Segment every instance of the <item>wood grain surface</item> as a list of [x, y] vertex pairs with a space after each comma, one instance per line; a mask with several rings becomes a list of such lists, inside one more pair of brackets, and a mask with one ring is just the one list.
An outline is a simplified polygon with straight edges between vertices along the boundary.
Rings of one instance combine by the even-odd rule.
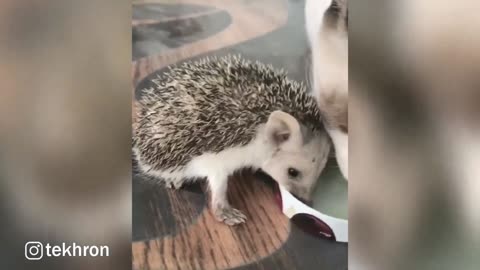
[[[232, 176], [229, 181], [228, 195], [233, 206], [243, 211], [249, 220], [243, 225], [230, 227], [216, 221], [208, 209], [208, 203], [202, 182], [189, 185], [179, 190], [167, 189], [155, 179], [146, 177], [134, 171], [132, 269], [347, 269], [347, 245], [311, 236], [303, 232], [284, 215], [276, 203], [271, 180], [249, 171], [244, 171]], [[134, 30], [133, 41], [134, 58], [132, 64], [132, 79], [135, 96], [139, 97], [152, 78], [163, 72], [167, 66], [209, 55], [241, 54], [247, 58], [264, 62], [288, 70], [290, 78], [305, 80], [305, 56], [306, 48], [303, 13], [304, 1], [260, 0], [202, 0], [160, 1], [135, 1], [133, 5], [134, 14], [132, 24]]]
[[[229, 190], [229, 198], [233, 205], [244, 212], [247, 216], [249, 221], [239, 226], [231, 227], [218, 223], [209, 211], [205, 200], [188, 199], [196, 195], [189, 191], [180, 192], [167, 190], [164, 199], [168, 199], [172, 218], [175, 219], [174, 231], [166, 227], [162, 220], [163, 215], [161, 214], [151, 221], [157, 223], [157, 238], [137, 242], [133, 243], [134, 265], [136, 269], [143, 269], [147, 266], [153, 269], [228, 269], [232, 267], [255, 262], [272, 254], [286, 241], [289, 233], [288, 220], [282, 214], [278, 206], [274, 202], [272, 188], [261, 182], [255, 183], [251, 174], [247, 174], [231, 176]], [[151, 210], [155, 211], [156, 205], [151, 205]]]

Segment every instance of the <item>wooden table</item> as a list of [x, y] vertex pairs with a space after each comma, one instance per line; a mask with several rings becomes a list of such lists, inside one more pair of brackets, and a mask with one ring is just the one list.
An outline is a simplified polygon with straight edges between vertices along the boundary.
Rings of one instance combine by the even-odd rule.
[[[247, 171], [231, 177], [229, 184], [229, 194], [232, 204], [247, 215], [248, 221], [243, 225], [230, 227], [216, 221], [208, 210], [203, 184], [194, 184], [178, 190], [170, 190], [134, 171], [133, 212], [133, 239], [132, 248], [134, 269], [284, 269], [347, 269], [347, 255], [348, 245], [314, 237], [304, 233], [284, 216], [275, 201], [271, 182]], [[305, 54], [307, 50], [303, 13], [304, 1], [258, 0], [191, 0], [177, 1], [157, 0], [153, 1], [133, 1], [133, 62], [132, 66], [133, 88], [137, 97], [150, 78], [161, 72], [166, 66], [208, 55], [242, 54], [246, 58], [261, 61], [286, 70], [292, 78], [306, 81]]]

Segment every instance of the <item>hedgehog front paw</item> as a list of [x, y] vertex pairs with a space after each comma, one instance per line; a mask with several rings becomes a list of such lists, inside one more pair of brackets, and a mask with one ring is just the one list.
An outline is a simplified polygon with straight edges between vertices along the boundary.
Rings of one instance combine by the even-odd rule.
[[230, 206], [224, 206], [220, 207], [217, 207], [213, 209], [213, 213], [216, 219], [219, 221], [231, 226], [243, 223], [247, 220], [247, 218], [241, 211]]

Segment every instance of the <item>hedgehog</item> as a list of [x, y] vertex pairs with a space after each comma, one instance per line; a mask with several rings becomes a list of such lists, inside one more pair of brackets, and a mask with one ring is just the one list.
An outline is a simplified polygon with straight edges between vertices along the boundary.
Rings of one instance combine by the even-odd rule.
[[303, 199], [308, 199], [313, 186], [319, 177], [326, 163], [330, 149], [330, 142], [322, 121], [322, 116], [316, 101], [303, 84], [289, 79], [285, 71], [275, 69], [271, 66], [245, 59], [237, 55], [221, 57], [206, 58], [169, 67], [166, 72], [149, 81], [149, 85], [141, 90], [141, 96], [136, 102], [136, 111], [133, 133], [133, 151], [140, 172], [161, 181], [171, 188], [180, 188], [187, 181], [206, 179], [210, 193], [210, 210], [217, 220], [228, 225], [235, 225], [245, 222], [247, 218], [240, 210], [232, 207], [227, 198], [228, 177], [237, 171], [248, 168], [264, 172], [288, 190]]

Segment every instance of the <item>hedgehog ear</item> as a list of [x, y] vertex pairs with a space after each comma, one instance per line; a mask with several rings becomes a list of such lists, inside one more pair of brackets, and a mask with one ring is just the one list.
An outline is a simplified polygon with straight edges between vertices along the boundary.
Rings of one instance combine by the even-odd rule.
[[266, 130], [268, 139], [276, 145], [288, 144], [293, 146], [297, 146], [302, 144], [302, 138], [301, 133], [300, 126], [296, 118], [289, 114], [282, 111], [274, 111], [269, 117], [268, 121], [266, 125]]

